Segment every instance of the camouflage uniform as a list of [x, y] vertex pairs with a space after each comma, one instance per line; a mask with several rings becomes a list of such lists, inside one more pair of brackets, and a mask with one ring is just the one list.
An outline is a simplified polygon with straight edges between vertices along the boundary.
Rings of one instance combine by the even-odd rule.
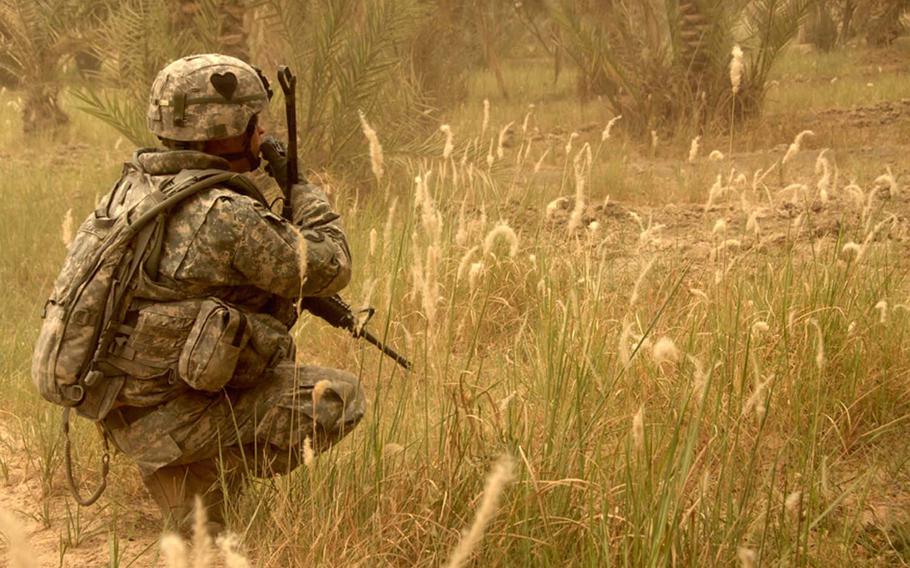
[[[163, 511], [184, 525], [196, 494], [206, 497], [210, 519], [221, 522], [219, 462], [229, 489], [240, 472], [266, 476], [295, 468], [307, 439], [317, 453], [339, 440], [359, 422], [366, 406], [358, 378], [344, 371], [296, 364], [294, 344], [288, 330], [296, 319], [295, 298], [332, 295], [349, 283], [352, 258], [338, 217], [319, 188], [301, 184], [292, 188], [293, 221], [287, 222], [250, 196], [216, 186], [186, 200], [169, 212], [152, 269], [141, 273], [126, 322], [104, 363], [107, 375], [126, 377], [114, 407], [102, 423], [118, 449], [135, 461], [149, 490]], [[238, 135], [247, 125], [230, 110], [240, 108], [246, 115], [261, 110], [261, 101], [242, 94], [263, 87], [246, 85], [251, 76], [235, 63], [233, 72], [240, 75], [234, 90], [213, 92], [208, 84], [184, 89], [173, 63], [156, 79], [148, 120], [156, 133], [156, 120], [175, 123], [171, 131], [209, 137]], [[205, 301], [214, 301], [241, 314], [248, 340], [241, 349], [226, 383], [193, 388], [182, 374], [181, 359]], [[228, 169], [229, 163], [219, 157], [191, 150], [160, 151], [140, 150], [104, 202], [109, 207], [126, 206], [149, 193], [141, 188], [162, 187], [192, 170]], [[209, 55], [183, 59], [176, 63], [224, 76], [224, 56]], [[236, 90], [233, 107], [211, 104], [219, 95], [230, 99]], [[179, 109], [185, 120], [178, 121], [172, 91], [185, 98]], [[301, 278], [301, 254], [305, 254], [305, 278]]]
[[[153, 281], [142, 279], [124, 332], [106, 360], [110, 374], [122, 373], [126, 378], [115, 408], [103, 422], [116, 446], [135, 461], [158, 504], [180, 519], [189, 511], [188, 498], [197, 493], [205, 494], [217, 480], [216, 460], [220, 458], [232, 468], [243, 462], [258, 474], [279, 473], [295, 467], [306, 437], [317, 451], [328, 447], [352, 429], [364, 414], [364, 396], [356, 377], [343, 371], [295, 364], [294, 344], [288, 332], [294, 316], [293, 298], [333, 294], [345, 286], [350, 278], [350, 253], [338, 219], [320, 190], [312, 186], [297, 186], [292, 201], [296, 228], [252, 199], [229, 190], [215, 188], [185, 202], [170, 213], [165, 229], [157, 274]], [[217, 392], [194, 390], [178, 376], [177, 363], [203, 298], [217, 298], [242, 311], [249, 323], [251, 338], [229, 383]], [[141, 152], [136, 159], [142, 170], [126, 176], [106, 200], [129, 202], [133, 182], [146, 175], [156, 185], [186, 169], [228, 167], [224, 160], [195, 151]], [[317, 404], [313, 407], [313, 388], [319, 381], [329, 381]], [[306, 249], [306, 278], [301, 282], [298, 254]], [[208, 514], [217, 517], [216, 506]]]

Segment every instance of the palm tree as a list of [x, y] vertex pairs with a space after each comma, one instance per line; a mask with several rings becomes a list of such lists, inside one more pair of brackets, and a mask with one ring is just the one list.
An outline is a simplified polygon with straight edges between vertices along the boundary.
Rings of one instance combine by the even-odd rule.
[[[644, 0], [640, 2], [557, 0], [550, 5], [549, 16], [558, 23], [562, 48], [580, 71], [579, 93], [584, 99], [596, 95], [604, 97], [616, 113], [624, 115], [624, 122], [644, 134], [656, 129], [683, 132], [701, 131], [707, 127], [723, 125], [730, 120], [732, 105], [735, 118], [760, 112], [771, 66], [783, 48], [794, 36], [816, 0]], [[738, 43], [745, 52], [745, 71], [741, 88], [735, 99], [730, 88], [729, 67], [731, 50]]]
[[[426, 120], [422, 113], [420, 91], [408, 65], [407, 52], [426, 14], [418, 0], [373, 0], [367, 4], [356, 0], [267, 0], [257, 3], [258, 25], [267, 31], [268, 38], [261, 47], [263, 68], [287, 62], [298, 75], [298, 119], [301, 155], [307, 163], [326, 167], [345, 163], [364, 154], [359, 111], [363, 111], [382, 136], [384, 149], [414, 148], [418, 123]], [[181, 25], [175, 26], [171, 6], [159, 0], [122, 0], [103, 25], [93, 51], [102, 62], [101, 69], [91, 74], [93, 81], [75, 93], [81, 109], [111, 125], [137, 145], [155, 143], [145, 127], [146, 95], [156, 73], [169, 61], [193, 53], [225, 49], [225, 40], [236, 21], [225, 5], [236, 5], [244, 0], [181, 0]]]
[[86, 44], [86, 36], [97, 2], [85, 2], [78, 0], [0, 0], [0, 53], [4, 54], [0, 59], [0, 73], [16, 79], [16, 83], [24, 92], [22, 115], [23, 130], [27, 133], [56, 128], [68, 122], [68, 117], [60, 107], [59, 100], [63, 65], [79, 47]]

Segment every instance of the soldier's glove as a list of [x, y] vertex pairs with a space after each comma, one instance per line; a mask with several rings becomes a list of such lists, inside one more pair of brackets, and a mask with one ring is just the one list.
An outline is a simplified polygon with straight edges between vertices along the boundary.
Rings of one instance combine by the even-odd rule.
[[292, 186], [291, 191], [292, 222], [302, 229], [319, 229], [332, 223], [340, 217], [332, 208], [324, 192], [317, 186], [305, 183], [299, 183]]
[[288, 165], [287, 150], [285, 144], [276, 138], [271, 136], [265, 136], [261, 142], [260, 147], [260, 152], [266, 163], [265, 170], [278, 184], [282, 189], [286, 187], [287, 181], [287, 163]]

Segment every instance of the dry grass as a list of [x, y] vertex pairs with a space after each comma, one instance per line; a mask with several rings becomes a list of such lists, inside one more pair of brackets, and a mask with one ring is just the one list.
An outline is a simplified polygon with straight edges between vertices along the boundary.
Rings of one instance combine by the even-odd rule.
[[[776, 165], [787, 153], [793, 135], [768, 141], [760, 165], [735, 152], [717, 161], [687, 157], [691, 148], [716, 146], [716, 141], [661, 143], [652, 169], [670, 172], [662, 177], [636, 173], [636, 154], [650, 152], [622, 141], [621, 121], [548, 142], [533, 139], [533, 125], [554, 120], [544, 103], [529, 117], [525, 100], [514, 114], [489, 103], [443, 130], [434, 156], [418, 163], [383, 162], [382, 187], [366, 196], [342, 185], [333, 196], [344, 217], [358, 267], [347, 298], [373, 298], [379, 309], [371, 327], [415, 361], [415, 372], [406, 376], [374, 352], [306, 318], [296, 331], [303, 361], [358, 371], [373, 402], [366, 420], [346, 441], [287, 477], [249, 483], [227, 508], [236, 539], [202, 547], [242, 567], [238, 542], [257, 566], [364, 565], [708, 565], [885, 565], [906, 562], [907, 449], [907, 338], [906, 223], [908, 208], [900, 173], [881, 166], [855, 177], [843, 152], [826, 153], [827, 170], [806, 147], [787, 158], [786, 180]], [[35, 315], [63, 253], [59, 227], [67, 209], [80, 219], [117, 173], [108, 156], [92, 147], [55, 170], [22, 167], [41, 152], [17, 149], [14, 162], [0, 163], [3, 185], [0, 274], [8, 282], [0, 343], [0, 385], [10, 408], [26, 424], [41, 425], [41, 406], [28, 387], [26, 360], [37, 326]], [[137, 485], [124, 461], [117, 462], [110, 498], [136, 499]], [[46, 463], [54, 484], [52, 438], [28, 429], [35, 464]], [[185, 542], [162, 540], [162, 557], [194, 561]], [[89, 456], [97, 449], [84, 424], [76, 445]], [[482, 149], [475, 161], [449, 149], [456, 143]], [[504, 126], [524, 118], [507, 148]], [[105, 133], [89, 128], [90, 139], [109, 149]], [[61, 198], [61, 175], [71, 191]], [[674, 200], [672, 208], [644, 206]], [[879, 508], [885, 494], [895, 506]]]

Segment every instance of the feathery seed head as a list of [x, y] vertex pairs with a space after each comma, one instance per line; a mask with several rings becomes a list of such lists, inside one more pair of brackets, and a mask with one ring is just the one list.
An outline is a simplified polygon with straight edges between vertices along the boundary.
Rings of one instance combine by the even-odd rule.
[[631, 432], [634, 446], [638, 451], [642, 451], [644, 447], [644, 428], [643, 413], [644, 407], [642, 405], [633, 417]]
[[767, 322], [759, 320], [752, 324], [751, 330], [754, 335], [762, 334], [769, 330], [769, 325]]
[[463, 533], [462, 537], [454, 550], [445, 568], [460, 568], [467, 563], [482, 538], [487, 525], [495, 514], [499, 499], [505, 487], [512, 481], [514, 468], [513, 460], [507, 455], [503, 455], [496, 463], [487, 477], [481, 501], [470, 528]]
[[483, 138], [488, 128], [490, 116], [490, 103], [488, 99], [484, 99], [483, 104], [483, 114], [481, 134], [480, 137]]
[[822, 330], [816, 319], [812, 318], [807, 321], [811, 325], [816, 329], [816, 353], [815, 360], [817, 368], [821, 371], [825, 367], [827, 362], [825, 352], [824, 339]]
[[528, 111], [526, 114], [522, 124], [522, 134], [526, 136], [530, 121], [535, 109], [535, 104], [528, 104]]
[[652, 357], [657, 365], [661, 365], [664, 363], [674, 363], [678, 361], [680, 357], [680, 353], [674, 341], [665, 335], [656, 341], [652, 348]]
[[454, 150], [453, 138], [453, 134], [450, 125], [446, 124], [440, 125], [440, 129], [445, 135], [445, 143], [442, 156], [444, 160], [448, 160], [451, 156]]
[[192, 554], [193, 560], [192, 564], [193, 568], [206, 568], [210, 566], [214, 558], [213, 543], [207, 527], [208, 522], [206, 509], [201, 497], [197, 494], [195, 498]]
[[498, 159], [502, 159], [504, 156], [504, 145], [505, 139], [511, 128], [514, 123], [514, 121], [505, 125], [500, 131], [498, 136], [497, 143], [496, 155]]
[[65, 212], [65, 214], [61, 226], [61, 238], [65, 247], [69, 248], [74, 238], [74, 221], [72, 207]]
[[743, 52], [739, 45], [735, 45], [732, 50], [731, 56], [730, 69], [729, 67], [731, 85], [733, 94], [736, 95], [740, 91], [744, 68], [743, 57]]
[[754, 568], [757, 566], [758, 556], [754, 550], [746, 547], [737, 547], [737, 556], [740, 562], [741, 568]]
[[688, 157], [688, 161], [691, 163], [697, 159], [700, 147], [701, 136], [697, 136], [691, 140]]
[[723, 161], [725, 158], [725, 156], [721, 151], [717, 150], [713, 150], [709, 155], [708, 159], [710, 160], [708, 161]]
[[722, 176], [719, 173], [716, 178], [715, 182], [709, 190], [708, 200], [704, 206], [704, 211], [709, 211], [713, 207], [715, 199], [721, 196], [727, 188], [723, 184]]
[[785, 499], [785, 503], [784, 503], [786, 511], [792, 516], [797, 516], [801, 505], [802, 497], [801, 491], [794, 491], [789, 494]]
[[483, 250], [484, 256], [489, 256], [492, 251], [496, 241], [500, 237], [508, 243], [509, 247], [509, 256], [514, 257], [518, 250], [518, 238], [514, 230], [506, 222], [501, 222], [495, 226], [485, 237], [483, 245]]
[[854, 260], [858, 260], [862, 257], [864, 250], [862, 246], [852, 241], [848, 242], [842, 247], [841, 254], [844, 257], [849, 258], [852, 256]]
[[439, 287], [437, 275], [438, 271], [439, 253], [439, 249], [437, 245], [429, 245], [426, 251], [426, 271], [421, 292], [422, 306], [428, 322], [428, 325], [432, 328], [436, 318], [437, 308], [440, 298]]
[[884, 299], [877, 302], [874, 308], [880, 312], [879, 322], [882, 324], [886, 323], [887, 319], [888, 311], [888, 302]]
[[471, 264], [468, 271], [468, 276], [469, 288], [472, 293], [475, 290], [484, 271], [484, 265], [483, 261], [479, 261]]
[[9, 568], [37, 568], [34, 552], [29, 544], [25, 527], [12, 513], [0, 509], [0, 534], [3, 538], [6, 550], [6, 557], [9, 563]]
[[876, 178], [875, 185], [884, 185], [888, 187], [889, 192], [889, 196], [893, 198], [898, 196], [899, 187], [896, 179], [889, 166], [886, 173]]
[[602, 130], [601, 141], [604, 142], [611, 138], [613, 126], [622, 118], [622, 115], [619, 115], [612, 118], [607, 124], [603, 131]]
[[474, 246], [469, 249], [466, 252], [462, 257], [459, 263], [456, 273], [456, 281], [462, 280], [467, 273], [468, 267], [471, 266], [471, 260], [474, 254], [479, 250], [480, 246]]
[[315, 458], [315, 454], [310, 436], [306, 436], [304, 440], [303, 447], [303, 455], [304, 463], [305, 467], [309, 468], [313, 467]]
[[758, 219], [759, 211], [755, 210], [749, 214], [746, 225], [746, 231], [751, 232], [757, 236], [760, 234], [760, 227], [758, 223]]
[[623, 323], [623, 327], [618, 342], [618, 354], [620, 362], [624, 368], [628, 368], [631, 362], [632, 354], [630, 346], [632, 323], [630, 319], [626, 318]]
[[458, 221], [455, 238], [455, 243], [460, 246], [464, 246], [468, 238], [468, 231], [466, 219], [466, 201], [463, 199], [459, 212]]
[[700, 360], [693, 356], [690, 355], [686, 357], [694, 367], [693, 380], [692, 386], [694, 395], [699, 404], [704, 400], [704, 398], [710, 376], [714, 369], [714, 366], [706, 372], [704, 366]]
[[768, 376], [765, 380], [756, 379], [756, 385], [752, 393], [743, 406], [742, 416], [748, 416], [754, 410], [758, 421], [764, 418], [766, 410], [766, 389], [775, 376], [773, 374]]
[[582, 219], [586, 206], [585, 189], [586, 181], [586, 173], [590, 167], [592, 158], [591, 157], [590, 145], [586, 143], [582, 150], [578, 152], [573, 161], [575, 176], [576, 189], [574, 206], [569, 221], [567, 229], [569, 233], [573, 232], [581, 225]]
[[219, 536], [216, 542], [217, 546], [221, 550], [224, 560], [226, 568], [250, 568], [249, 561], [245, 558], [241, 552], [240, 541], [236, 535], [232, 534], [228, 534], [223, 536]]
[[570, 134], [564, 149], [567, 157], [571, 154], [573, 147], [573, 143], [575, 139], [579, 137], [579, 133], [574, 131]]
[[790, 145], [782, 160], [781, 164], [786, 164], [791, 159], [800, 151], [804, 138], [808, 136], [815, 136], [814, 132], [810, 130], [804, 130], [798, 134]]
[[819, 192], [820, 199], [822, 203], [827, 203], [829, 199], [829, 192], [832, 188], [830, 163], [825, 155], [828, 151], [828, 149], [824, 149], [819, 155], [816, 161], [816, 174], [822, 174], [816, 186]]
[[186, 544], [182, 538], [176, 534], [172, 533], [168, 533], [161, 538], [159, 546], [166, 568], [188, 568], [188, 556]]
[[644, 281], [646, 276], [655, 263], [656, 257], [652, 257], [642, 270], [635, 282], [630, 299], [630, 307], [635, 305], [638, 299], [641, 287]]
[[368, 123], [363, 112], [358, 110], [362, 130], [369, 143], [369, 150], [371, 162], [371, 168], [374, 175], [379, 182], [384, 174], [384, 163], [382, 147], [380, 143], [376, 132]]

